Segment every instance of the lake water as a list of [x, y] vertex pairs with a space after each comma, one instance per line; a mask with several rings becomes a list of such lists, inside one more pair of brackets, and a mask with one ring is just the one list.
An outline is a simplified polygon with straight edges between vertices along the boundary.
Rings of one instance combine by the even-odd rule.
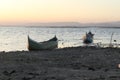
[[[120, 28], [48, 28], [32, 27], [0, 27], [0, 51], [16, 51], [27, 50], [27, 35], [28, 35], [34, 40], [41, 42], [41, 41], [45, 41], [53, 37], [55, 36], [53, 35], [56, 35], [59, 41], [58, 47], [60, 48], [67, 47], [81, 46], [83, 45], [82, 40], [83, 35], [85, 35], [85, 33], [90, 31], [95, 34], [94, 39], [94, 43], [102, 42], [103, 43], [108, 43], [106, 44], [110, 43], [111, 34], [114, 33], [113, 38], [113, 40], [116, 40], [116, 43], [120, 44]], [[115, 42], [113, 41], [112, 41], [113, 43]]]

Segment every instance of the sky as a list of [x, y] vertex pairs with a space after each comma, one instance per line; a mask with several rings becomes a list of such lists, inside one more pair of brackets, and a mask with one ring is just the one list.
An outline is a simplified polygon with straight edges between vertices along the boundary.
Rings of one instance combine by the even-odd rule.
[[83, 23], [98, 22], [103, 22], [116, 21], [120, 21], [120, 0], [0, 0], [0, 23], [5, 24], [16, 24], [27, 23], [44, 22], [79, 22]]

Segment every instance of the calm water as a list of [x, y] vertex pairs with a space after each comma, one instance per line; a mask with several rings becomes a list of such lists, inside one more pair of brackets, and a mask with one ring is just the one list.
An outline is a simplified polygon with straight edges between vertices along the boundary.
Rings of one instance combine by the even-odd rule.
[[44, 41], [49, 39], [55, 36], [53, 35], [56, 35], [58, 37], [59, 41], [59, 48], [68, 47], [77, 46], [81, 46], [83, 45], [82, 40], [83, 35], [85, 35], [85, 33], [90, 31], [94, 33], [95, 34], [94, 39], [94, 43], [100, 42], [105, 43], [109, 43], [110, 41], [110, 39], [111, 35], [114, 31], [113, 40], [117, 40], [116, 44], [117, 43], [120, 44], [120, 28], [47, 28], [31, 27], [0, 27], [0, 51], [16, 51], [27, 50], [27, 35], [28, 35], [33, 39], [40, 42], [40, 41]]

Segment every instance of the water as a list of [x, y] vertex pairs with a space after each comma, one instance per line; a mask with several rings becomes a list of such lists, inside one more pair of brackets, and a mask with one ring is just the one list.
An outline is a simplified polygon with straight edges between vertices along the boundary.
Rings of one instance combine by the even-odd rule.
[[110, 41], [111, 35], [114, 31], [113, 40], [117, 40], [116, 44], [117, 43], [120, 44], [120, 28], [47, 28], [31, 27], [0, 27], [0, 51], [16, 51], [27, 50], [27, 35], [28, 35], [33, 39], [40, 42], [43, 41], [45, 41], [53, 37], [55, 36], [53, 35], [56, 35], [59, 41], [58, 47], [60, 48], [67, 47], [81, 46], [83, 45], [82, 40], [83, 35], [85, 35], [85, 33], [90, 31], [95, 34], [94, 39], [94, 43], [102, 42], [103, 43], [108, 43], [106, 44], [110, 43]]

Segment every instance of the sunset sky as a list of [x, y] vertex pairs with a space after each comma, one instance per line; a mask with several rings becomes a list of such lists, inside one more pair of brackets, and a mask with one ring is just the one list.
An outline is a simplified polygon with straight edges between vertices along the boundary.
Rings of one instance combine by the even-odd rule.
[[116, 21], [120, 21], [120, 0], [0, 0], [0, 23], [5, 24], [18, 24], [23, 23], [40, 22], [80, 22], [84, 23], [93, 22], [101, 22]]

